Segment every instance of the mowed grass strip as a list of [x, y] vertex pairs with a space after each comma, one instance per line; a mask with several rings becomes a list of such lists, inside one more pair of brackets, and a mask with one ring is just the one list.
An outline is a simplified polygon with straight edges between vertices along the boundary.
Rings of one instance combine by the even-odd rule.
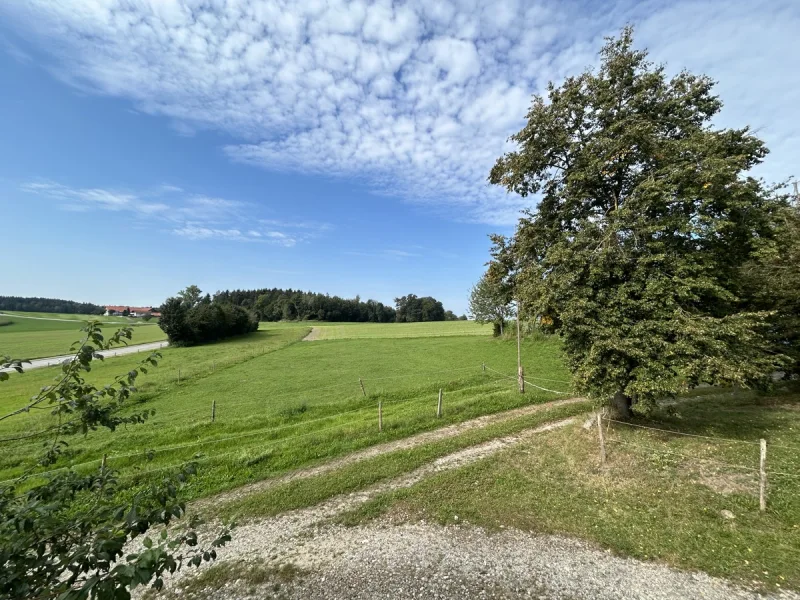
[[[472, 466], [435, 476], [411, 488], [383, 495], [342, 518], [351, 525], [386, 514], [405, 519], [427, 519], [449, 524], [465, 522], [491, 528], [512, 527], [535, 532], [573, 535], [593, 541], [618, 553], [646, 560], [656, 559], [681, 568], [698, 569], [765, 589], [800, 588], [800, 444], [797, 437], [800, 426], [800, 394], [792, 393], [768, 398], [742, 393], [697, 400], [677, 406], [675, 414], [661, 413], [653, 424], [668, 429], [753, 442], [764, 436], [769, 442], [768, 467], [769, 471], [768, 510], [761, 514], [758, 509], [758, 447], [752, 444], [704, 440], [612, 424], [608, 436], [608, 464], [601, 468], [596, 428], [588, 432], [578, 427], [550, 432]], [[734, 519], [724, 517], [722, 510], [732, 511]]]
[[472, 321], [443, 321], [438, 322], [403, 323], [385, 324], [364, 323], [350, 324], [336, 324], [320, 323], [315, 325], [318, 329], [318, 340], [361, 339], [431, 337], [444, 336], [464, 336], [468, 335], [483, 336], [491, 335], [492, 329], [491, 324], [480, 325]]
[[[109, 465], [119, 469], [131, 484], [147, 482], [167, 469], [199, 454], [202, 472], [189, 489], [193, 497], [201, 497], [385, 441], [485, 414], [560, 397], [544, 392], [519, 395], [515, 383], [480, 369], [483, 361], [512, 373], [516, 349], [513, 343], [473, 336], [420, 339], [386, 339], [296, 343], [308, 329], [287, 328], [256, 333], [246, 338], [198, 348], [165, 349], [163, 363], [141, 382], [136, 409], [154, 408], [158, 413], [146, 424], [115, 435], [97, 431], [69, 451], [68, 462], [80, 469], [94, 469], [104, 453], [109, 455]], [[525, 356], [540, 372], [565, 377], [557, 339], [523, 345]], [[0, 479], [16, 476], [40, 443], [22, 441], [0, 459]], [[16, 402], [0, 401], [4, 406], [18, 406], [42, 380], [35, 370], [6, 382], [16, 394]], [[124, 357], [108, 361], [91, 373], [99, 383], [125, 368]], [[213, 370], [212, 361], [238, 347], [240, 362]], [[435, 419], [438, 388], [445, 389], [444, 418]], [[377, 401], [383, 402], [384, 433], [377, 432]], [[279, 351], [264, 352], [265, 342], [271, 339]], [[216, 401], [217, 419], [213, 424], [210, 419], [212, 401]], [[363, 397], [357, 380], [362, 377], [369, 397]], [[18, 421], [17, 432], [26, 431], [30, 421]], [[154, 450], [153, 460], [146, 461], [147, 450]], [[197, 364], [189, 368], [187, 361], [191, 356]], [[182, 380], [177, 382], [177, 369], [182, 371]], [[0, 432], [10, 431], [4, 422]]]

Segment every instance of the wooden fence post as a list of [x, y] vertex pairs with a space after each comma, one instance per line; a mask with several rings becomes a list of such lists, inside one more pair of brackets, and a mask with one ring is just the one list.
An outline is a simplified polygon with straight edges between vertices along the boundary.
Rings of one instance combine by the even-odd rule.
[[484, 373], [486, 371], [486, 367], [485, 363], [486, 362], [482, 363], [482, 369]]
[[443, 391], [440, 387], [438, 395], [437, 414], [437, 418], [441, 418], [442, 414], [442, 407]]
[[759, 467], [760, 481], [759, 488], [760, 510], [762, 512], [766, 510], [766, 485], [767, 481], [766, 464], [767, 444], [765, 439], [760, 439], [760, 462]]
[[364, 386], [363, 381], [360, 377], [359, 379], [359, 382], [363, 396], [366, 397], [366, 394]]
[[104, 454], [101, 463], [100, 472], [101, 476], [105, 474], [107, 461], [107, 454]]
[[382, 432], [382, 402], [383, 401], [379, 400], [378, 405], [378, 420], [379, 432]]
[[216, 408], [216, 400], [212, 400], [211, 419], [212, 423], [215, 422]]
[[600, 451], [601, 465], [604, 465], [606, 461], [606, 453], [602, 423], [602, 416], [599, 411], [597, 414], [597, 419], [598, 433], [600, 445]]
[[519, 392], [524, 395], [525, 389], [524, 370], [522, 366], [518, 366], [518, 380]]

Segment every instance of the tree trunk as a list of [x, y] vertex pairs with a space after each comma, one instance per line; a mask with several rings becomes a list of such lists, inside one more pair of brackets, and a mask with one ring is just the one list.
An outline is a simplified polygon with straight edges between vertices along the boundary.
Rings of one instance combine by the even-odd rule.
[[622, 391], [617, 391], [612, 400], [612, 415], [616, 418], [628, 420], [631, 416], [632, 398], [625, 395]]

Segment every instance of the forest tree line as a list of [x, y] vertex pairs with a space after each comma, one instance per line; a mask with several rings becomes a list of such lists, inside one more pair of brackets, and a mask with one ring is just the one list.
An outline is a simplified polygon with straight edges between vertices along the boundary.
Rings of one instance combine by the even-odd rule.
[[35, 297], [0, 296], [0, 310], [52, 313], [102, 315], [106, 308], [90, 303], [84, 303], [67, 300]]
[[352, 299], [347, 299], [336, 296], [290, 289], [265, 288], [253, 290], [238, 290], [217, 292], [214, 296], [214, 302], [229, 303], [253, 311], [261, 321], [300, 320], [316, 320], [332, 322], [364, 322], [381, 323], [454, 320], [459, 318], [453, 313], [444, 309], [441, 302], [431, 297], [418, 297], [412, 294], [395, 299], [396, 306], [392, 307], [371, 299], [364, 301], [358, 296]]

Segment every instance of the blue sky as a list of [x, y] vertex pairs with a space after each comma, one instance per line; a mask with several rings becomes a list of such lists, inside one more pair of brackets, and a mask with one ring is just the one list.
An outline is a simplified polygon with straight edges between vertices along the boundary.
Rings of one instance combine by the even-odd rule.
[[507, 149], [506, 137], [520, 128], [532, 94], [595, 62], [602, 39], [629, 21], [637, 26], [637, 40], [673, 72], [685, 67], [716, 77], [725, 108], [717, 121], [720, 126], [754, 126], [773, 151], [757, 174], [776, 181], [798, 173], [800, 150], [799, 6], [794, 0], [702, 2], [433, 2], [169, 1], [73, 0], [64, 3], [11, 0], [0, 5], [0, 65], [4, 89], [0, 97], [0, 195], [4, 265], [0, 294], [51, 296], [113, 304], [155, 304], [192, 282], [207, 291], [236, 288], [289, 287], [387, 301], [407, 293], [436, 296], [457, 313], [465, 312], [468, 289], [484, 269], [491, 232], [511, 233], [519, 210], [534, 203], [488, 187], [485, 180], [494, 159]]

